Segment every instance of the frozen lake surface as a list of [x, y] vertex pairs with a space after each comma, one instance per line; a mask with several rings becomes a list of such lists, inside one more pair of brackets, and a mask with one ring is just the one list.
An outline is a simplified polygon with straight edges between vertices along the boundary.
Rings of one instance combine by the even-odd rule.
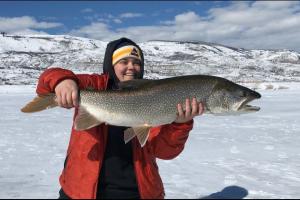
[[[300, 198], [300, 174], [300, 87], [290, 87], [289, 89], [273, 90], [258, 90], [262, 95], [262, 99], [251, 103], [262, 107], [258, 113], [236, 116], [222, 116], [204, 115], [196, 118], [194, 128], [191, 132], [185, 148], [181, 155], [173, 160], [158, 160], [160, 172], [165, 186], [166, 198]], [[35, 96], [34, 87], [6, 87], [0, 87], [0, 104], [1, 108], [0, 123], [0, 198], [57, 198], [59, 187], [58, 179], [62, 169], [70, 133], [73, 110], [57, 108], [33, 114], [20, 113], [19, 109]]]

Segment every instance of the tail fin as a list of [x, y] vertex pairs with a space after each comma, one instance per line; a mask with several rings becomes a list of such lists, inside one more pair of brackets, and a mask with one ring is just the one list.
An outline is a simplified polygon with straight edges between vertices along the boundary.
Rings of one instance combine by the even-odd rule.
[[21, 111], [25, 113], [29, 113], [36, 112], [51, 108], [58, 106], [55, 100], [55, 94], [47, 94], [49, 95], [44, 95], [35, 97], [35, 98], [21, 109]]

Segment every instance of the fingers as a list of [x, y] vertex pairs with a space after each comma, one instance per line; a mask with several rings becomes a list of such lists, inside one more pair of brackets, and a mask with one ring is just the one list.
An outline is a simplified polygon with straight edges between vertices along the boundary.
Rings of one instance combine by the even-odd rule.
[[78, 93], [76, 89], [75, 91], [73, 91], [67, 92], [61, 95], [61, 103], [62, 107], [67, 108], [77, 107], [78, 105]]
[[193, 98], [192, 101], [192, 114], [191, 112], [192, 116], [194, 116], [198, 115], [198, 104], [196, 98]]
[[70, 94], [66, 93], [64, 93], [60, 92], [62, 93], [57, 93], [56, 96], [56, 100], [57, 102], [60, 107], [68, 108], [72, 107], [72, 100], [70, 100]]
[[198, 109], [199, 107], [198, 114], [198, 115], [202, 115], [204, 112], [204, 106], [202, 102], [198, 104], [200, 105], [199, 106]]
[[190, 117], [192, 117], [198, 115], [198, 104], [196, 99], [195, 96], [192, 100], [192, 102], [190, 102], [190, 99], [186, 99], [186, 102], [185, 117], [189, 118]]
[[177, 105], [178, 115], [175, 121], [175, 122], [179, 123], [183, 123], [191, 120], [192, 119], [196, 116], [203, 114], [204, 110], [204, 108], [203, 103], [198, 103], [196, 99], [197, 98], [193, 98], [191, 102], [191, 100], [187, 98], [185, 102], [185, 110], [183, 110], [183, 108], [182, 104], [179, 104]]
[[78, 90], [76, 90], [72, 92], [72, 97], [73, 105], [74, 107], [78, 107], [79, 106], [78, 97]]
[[73, 107], [73, 105], [72, 92], [67, 92], [69, 93], [66, 93], [65, 97], [66, 101], [65, 99], [66, 103], [66, 107], [68, 108]]
[[183, 117], [184, 116], [184, 112], [182, 106], [183, 105], [179, 103], [177, 106], [178, 114], [179, 117]]
[[178, 116], [189, 118], [199, 115], [202, 115], [204, 112], [204, 106], [202, 102], [198, 103], [195, 97], [192, 100], [192, 102], [189, 101], [191, 100], [187, 98], [185, 104], [185, 110], [182, 109], [182, 105], [180, 104], [178, 104]]
[[61, 96], [61, 103], [63, 107], [67, 108], [68, 107], [67, 104], [67, 96], [66, 98], [67, 94], [66, 93], [62, 93]]
[[55, 90], [56, 96], [56, 100], [59, 106], [66, 108], [70, 108], [78, 106], [78, 87], [75, 81], [71, 80], [64, 80], [56, 86]]
[[188, 117], [186, 118], [190, 117], [191, 113], [191, 106], [190, 99], [187, 98], [186, 101], [185, 105], [186, 103], [185, 116], [186, 117]]

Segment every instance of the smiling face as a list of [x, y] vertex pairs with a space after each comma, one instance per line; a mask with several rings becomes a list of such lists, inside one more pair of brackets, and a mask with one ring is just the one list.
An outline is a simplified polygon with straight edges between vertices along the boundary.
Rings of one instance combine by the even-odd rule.
[[141, 64], [140, 60], [133, 58], [127, 57], [129, 58], [124, 58], [117, 62], [114, 66], [114, 70], [116, 75], [120, 82], [125, 81], [132, 80], [136, 78], [140, 72], [141, 70]]

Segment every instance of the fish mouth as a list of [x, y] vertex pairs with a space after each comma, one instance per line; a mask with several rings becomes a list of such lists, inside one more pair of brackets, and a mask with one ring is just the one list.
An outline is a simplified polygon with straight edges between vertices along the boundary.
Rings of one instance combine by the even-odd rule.
[[260, 110], [260, 107], [256, 106], [250, 105], [248, 103], [256, 99], [257, 98], [251, 98], [249, 99], [250, 98], [246, 99], [239, 104], [241, 105], [239, 105], [237, 110], [239, 111], [248, 112], [256, 112]]

